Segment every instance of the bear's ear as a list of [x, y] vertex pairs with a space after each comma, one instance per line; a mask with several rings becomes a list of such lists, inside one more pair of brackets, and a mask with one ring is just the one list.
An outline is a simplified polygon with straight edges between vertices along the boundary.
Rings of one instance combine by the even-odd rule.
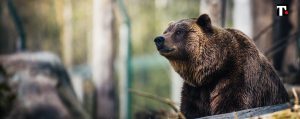
[[212, 32], [213, 29], [212, 28], [211, 20], [210, 17], [206, 14], [201, 14], [203, 15], [199, 16], [196, 22], [200, 27], [202, 29], [207, 32]]

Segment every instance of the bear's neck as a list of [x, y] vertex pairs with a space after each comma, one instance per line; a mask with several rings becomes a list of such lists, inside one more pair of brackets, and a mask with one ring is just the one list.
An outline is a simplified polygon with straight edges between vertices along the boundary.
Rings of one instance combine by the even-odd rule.
[[222, 68], [218, 70], [214, 70], [207, 68], [202, 68], [201, 70], [201, 64], [196, 63], [189, 61], [174, 60], [170, 60], [170, 63], [176, 72], [183, 78], [185, 83], [189, 84], [190, 86], [197, 87], [203, 87], [201, 86], [206, 85], [209, 83], [213, 83], [210, 81], [216, 81], [220, 79], [221, 78], [227, 77], [228, 78], [232, 75], [236, 75], [240, 73], [241, 72], [233, 71], [232, 68], [238, 69], [236, 68], [239, 68], [235, 66], [238, 64], [232, 62], [237, 62], [232, 59], [231, 61], [227, 61], [224, 66], [228, 68]]
[[170, 63], [175, 71], [182, 77], [185, 83], [189, 85], [194, 87], [198, 87], [199, 82], [196, 81], [199, 81], [201, 79], [201, 75], [199, 71], [196, 70], [198, 69], [193, 69], [198, 66], [194, 66], [197, 64], [191, 63], [188, 61], [174, 60], [170, 60]]

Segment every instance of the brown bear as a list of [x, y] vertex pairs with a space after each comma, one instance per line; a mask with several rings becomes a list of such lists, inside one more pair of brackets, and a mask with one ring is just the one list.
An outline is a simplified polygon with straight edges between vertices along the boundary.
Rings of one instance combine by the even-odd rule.
[[182, 88], [180, 111], [188, 118], [194, 118], [231, 112], [246, 109], [284, 103], [289, 101], [288, 95], [284, 87], [274, 69], [263, 54], [258, 49], [252, 40], [239, 30], [218, 27], [212, 25], [209, 16], [204, 14], [195, 19], [184, 19], [170, 24], [168, 28], [163, 33], [163, 35], [159, 36], [154, 39], [157, 49], [161, 55], [167, 58], [174, 69], [184, 79], [183, 90]]

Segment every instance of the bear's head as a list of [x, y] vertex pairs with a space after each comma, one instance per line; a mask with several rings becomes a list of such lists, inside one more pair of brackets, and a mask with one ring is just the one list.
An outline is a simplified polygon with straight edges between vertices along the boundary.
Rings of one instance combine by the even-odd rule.
[[209, 78], [221, 71], [226, 64], [227, 60], [229, 56], [229, 51], [234, 50], [234, 46], [232, 44], [234, 37], [225, 29], [214, 26], [211, 24], [211, 20], [207, 14], [203, 14], [196, 19], [185, 19], [174, 22], [169, 24], [168, 28], [164, 31], [162, 35], [155, 38], [154, 41], [158, 51], [163, 56], [167, 58], [177, 73], [178, 72], [181, 76], [186, 82], [192, 85], [201, 85], [205, 82], [209, 81], [208, 77]]

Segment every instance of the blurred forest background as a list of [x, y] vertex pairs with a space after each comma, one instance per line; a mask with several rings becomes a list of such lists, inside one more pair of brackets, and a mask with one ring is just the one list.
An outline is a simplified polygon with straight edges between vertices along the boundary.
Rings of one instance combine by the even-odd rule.
[[[224, 27], [232, 27], [243, 31], [253, 39], [260, 50], [269, 58], [287, 86], [300, 84], [299, 54], [300, 40], [299, 34], [300, 8], [300, 2], [295, 0], [176, 0], [61, 0], [0, 0], [0, 55], [6, 55], [21, 52], [36, 52], [45, 51], [53, 53], [58, 56], [70, 76], [71, 84], [83, 112], [87, 113], [87, 118], [142, 118], [157, 115], [167, 115], [171, 110], [169, 106], [158, 101], [130, 93], [129, 89], [147, 92], [162, 97], [171, 98], [178, 106], [180, 99], [181, 78], [171, 69], [167, 60], [160, 56], [156, 50], [153, 39], [167, 28], [169, 22], [185, 18], [195, 18], [203, 13], [207, 13], [212, 17], [214, 24]], [[289, 15], [281, 17], [276, 16], [276, 4], [289, 4]], [[44, 57], [37, 54], [32, 57]], [[1, 65], [6, 65], [3, 60]]]

